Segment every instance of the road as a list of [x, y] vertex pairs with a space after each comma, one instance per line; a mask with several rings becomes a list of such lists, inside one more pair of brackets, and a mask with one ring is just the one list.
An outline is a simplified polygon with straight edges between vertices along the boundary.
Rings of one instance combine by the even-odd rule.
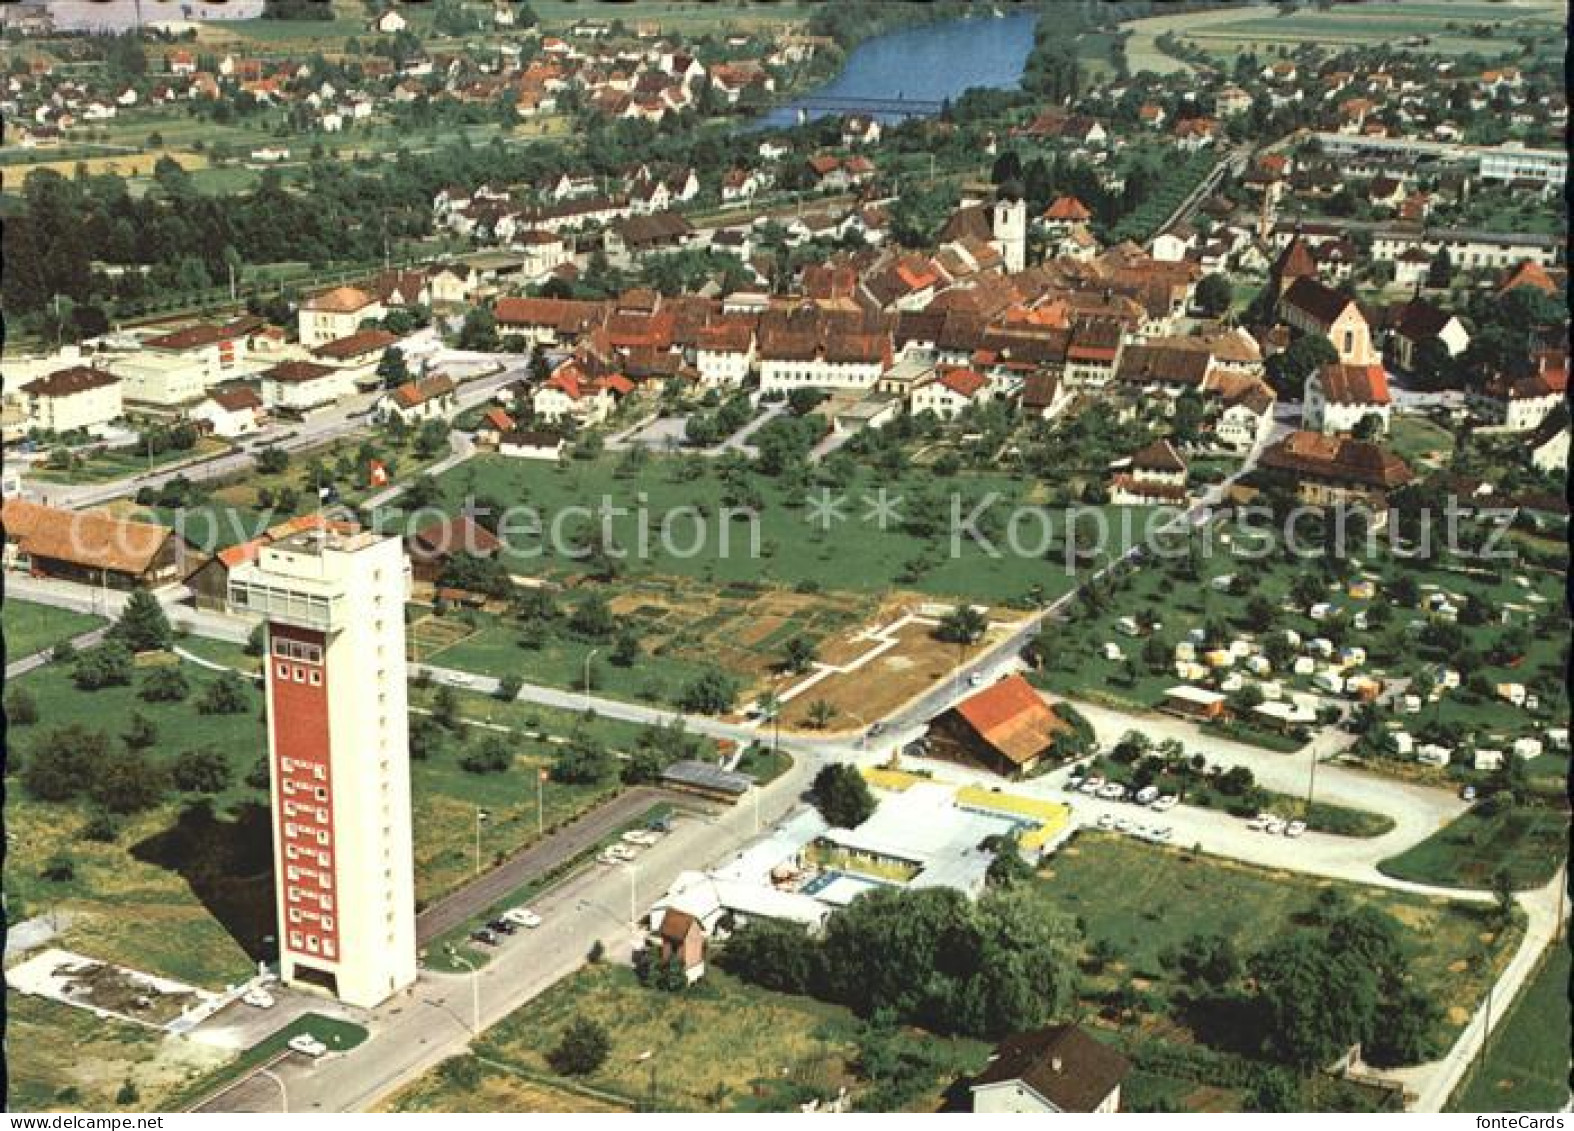
[[622, 793], [563, 828], [534, 843], [416, 915], [417, 941], [420, 947], [470, 921], [534, 879], [547, 875], [663, 802], [693, 808], [695, 798], [652, 787], [637, 787]]
[[[258, 451], [271, 446], [291, 453], [317, 447], [367, 426], [369, 415], [381, 392], [368, 392], [346, 399], [326, 411], [299, 422], [280, 422], [240, 442], [234, 450], [217, 456], [99, 484], [63, 485], [24, 482], [25, 496], [65, 509], [80, 509], [100, 505], [150, 487], [159, 487], [180, 476], [197, 483], [243, 474], [254, 465]], [[491, 362], [504, 367], [458, 386], [455, 414], [491, 398], [500, 389], [523, 378], [528, 371], [528, 355], [496, 355]], [[447, 365], [447, 354], [439, 354], [443, 361]], [[471, 355], [460, 355], [462, 361]]]
[[[580, 967], [593, 943], [600, 940], [610, 960], [628, 960], [635, 938], [630, 909], [640, 912], [683, 871], [727, 859], [756, 836], [755, 807], [740, 804], [713, 818], [680, 814], [671, 833], [640, 855], [634, 867], [589, 867], [531, 902], [543, 919], [542, 927], [510, 937], [475, 975], [449, 975], [425, 970], [414, 987], [364, 1017], [372, 1036], [352, 1054], [330, 1055], [315, 1063], [292, 1054], [271, 1067], [287, 1094], [289, 1111], [356, 1111], [373, 1105], [446, 1058], [466, 1049], [477, 1019], [484, 1030]], [[760, 827], [767, 827], [797, 808], [816, 764], [805, 760], [759, 791]], [[199, 1110], [280, 1111], [280, 1087], [265, 1077], [253, 1077]]]

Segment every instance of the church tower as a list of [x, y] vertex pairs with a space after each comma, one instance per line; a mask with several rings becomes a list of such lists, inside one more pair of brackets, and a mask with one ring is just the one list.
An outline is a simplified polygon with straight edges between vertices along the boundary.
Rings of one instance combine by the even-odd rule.
[[992, 209], [992, 223], [993, 243], [1002, 255], [1007, 273], [1017, 273], [1025, 270], [1027, 247], [1027, 214], [1021, 186], [1013, 182], [1006, 182], [999, 187]]

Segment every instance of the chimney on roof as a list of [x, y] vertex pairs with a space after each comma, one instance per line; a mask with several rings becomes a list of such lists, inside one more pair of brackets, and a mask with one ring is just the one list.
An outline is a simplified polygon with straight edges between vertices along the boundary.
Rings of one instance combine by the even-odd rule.
[[1063, 1063], [1062, 1058], [1057, 1055], [1052, 1058], [1051, 1063], [1052, 1071], [1057, 1074], [1062, 1073]]

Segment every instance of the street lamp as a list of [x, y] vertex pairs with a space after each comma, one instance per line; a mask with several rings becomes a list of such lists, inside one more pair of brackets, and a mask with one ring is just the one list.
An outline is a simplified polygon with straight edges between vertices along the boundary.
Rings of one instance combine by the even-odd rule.
[[475, 874], [479, 877], [481, 870], [481, 831], [482, 823], [488, 819], [489, 815], [486, 810], [478, 806], [476, 810], [475, 829]]
[[470, 973], [470, 979], [472, 987], [472, 1021], [471, 1028], [473, 1036], [479, 1036], [480, 1030], [479, 997], [479, 971], [477, 967], [463, 956], [453, 945], [449, 944], [445, 949], [451, 960], [460, 964]]
[[591, 663], [601, 649], [597, 647], [590, 650], [585, 657], [584, 670], [584, 702], [587, 712], [591, 707], [590, 697], [591, 687]]

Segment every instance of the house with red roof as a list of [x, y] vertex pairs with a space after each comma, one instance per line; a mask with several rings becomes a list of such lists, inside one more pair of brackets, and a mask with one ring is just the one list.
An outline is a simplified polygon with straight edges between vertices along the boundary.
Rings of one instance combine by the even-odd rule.
[[1380, 434], [1388, 431], [1392, 403], [1385, 370], [1381, 364], [1356, 365], [1332, 362], [1315, 372], [1306, 381], [1303, 399], [1303, 425], [1306, 429], [1326, 434], [1353, 432], [1362, 421], [1374, 418], [1378, 421]]
[[557, 424], [569, 418], [584, 426], [604, 422], [621, 400], [634, 391], [635, 385], [622, 375], [591, 377], [577, 360], [570, 359], [559, 366], [534, 394], [532, 404], [534, 414], [542, 423]]
[[1021, 675], [1011, 675], [966, 698], [933, 720], [928, 736], [932, 756], [982, 766], [1004, 777], [1018, 777], [1033, 773], [1054, 756], [1058, 741], [1073, 730], [1068, 722], [1057, 714]]
[[914, 414], [929, 412], [942, 419], [952, 419], [971, 406], [984, 403], [993, 398], [989, 378], [972, 368], [950, 368], [939, 371], [935, 378], [917, 386], [911, 393], [910, 412]]

